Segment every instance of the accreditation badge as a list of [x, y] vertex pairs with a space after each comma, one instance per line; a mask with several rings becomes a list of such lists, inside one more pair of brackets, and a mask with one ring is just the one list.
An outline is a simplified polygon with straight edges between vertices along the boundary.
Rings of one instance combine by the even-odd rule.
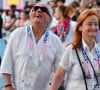
[[94, 90], [100, 90], [100, 83], [96, 83], [94, 79], [94, 83], [92, 83], [93, 89]]
[[100, 84], [96, 84], [95, 86], [94, 84], [94, 88], [99, 88], [100, 90]]

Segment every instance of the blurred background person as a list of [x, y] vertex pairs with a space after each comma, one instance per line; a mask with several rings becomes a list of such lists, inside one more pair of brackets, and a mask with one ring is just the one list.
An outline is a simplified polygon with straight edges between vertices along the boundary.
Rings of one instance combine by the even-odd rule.
[[67, 12], [68, 13], [67, 9], [68, 10], [66, 6], [58, 6], [60, 7], [56, 7], [54, 17], [55, 15], [56, 20], [58, 20], [59, 21], [55, 28], [54, 27], [53, 33], [55, 33], [60, 39], [63, 44], [64, 47], [71, 42], [72, 42], [74, 36], [74, 32], [76, 24], [75, 22], [71, 20], [72, 19], [68, 16]]
[[13, 10], [15, 14], [15, 17], [18, 18], [19, 18], [19, 11], [16, 10], [16, 5], [12, 5], [14, 4], [10, 5], [10, 10]]
[[4, 24], [9, 16], [9, 10], [3, 10], [3, 13], [1, 14], [3, 21]]
[[[55, 26], [57, 25], [58, 21], [53, 14], [53, 18], [50, 26], [50, 28], [53, 32]], [[56, 7], [54, 8], [61, 6], [63, 6], [65, 2], [65, 0], [55, 0]], [[55, 8], [54, 11], [55, 13]]]
[[50, 0], [48, 3], [48, 4], [53, 10], [54, 11], [55, 11], [56, 3], [54, 0]]
[[16, 28], [28, 25], [29, 23], [30, 25], [29, 19], [26, 18], [26, 14], [24, 10], [23, 10], [21, 11], [20, 12], [20, 18], [15, 21], [14, 27]]
[[77, 17], [74, 10], [73, 6], [71, 4], [67, 6], [66, 11], [67, 16], [71, 19], [71, 20], [76, 22], [77, 18]]
[[3, 37], [7, 42], [11, 33], [14, 29], [14, 24], [16, 20], [15, 14], [14, 10], [10, 9], [9, 11], [9, 15], [6, 19], [4, 23], [3, 21]]
[[65, 1], [66, 0], [56, 0], [56, 7], [64, 5]]
[[32, 7], [35, 3], [32, 3], [32, 5], [28, 3], [24, 6], [24, 9], [26, 14], [26, 18], [29, 19], [30, 17], [29, 18], [29, 13]]

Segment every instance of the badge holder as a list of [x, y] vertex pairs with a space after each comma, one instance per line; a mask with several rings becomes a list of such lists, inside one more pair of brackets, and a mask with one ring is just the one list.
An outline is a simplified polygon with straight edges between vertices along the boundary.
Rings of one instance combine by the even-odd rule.
[[94, 89], [99, 88], [100, 88], [100, 84], [96, 84], [95, 86], [94, 84]]

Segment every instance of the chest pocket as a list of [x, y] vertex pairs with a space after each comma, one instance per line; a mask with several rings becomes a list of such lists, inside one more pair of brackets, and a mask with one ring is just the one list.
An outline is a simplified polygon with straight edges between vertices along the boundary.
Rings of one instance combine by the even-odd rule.
[[[14, 61], [15, 59], [14, 64], [14, 68], [18, 71], [15, 71], [17, 74], [22, 73], [26, 65], [27, 61], [33, 58], [33, 56], [32, 51], [28, 50], [24, 51], [26, 50], [23, 50], [19, 49], [21, 50], [17, 49], [16, 50], [15, 58]], [[22, 71], [22, 72], [21, 73], [21, 71]]]
[[22, 49], [23, 50], [16, 49], [15, 53], [16, 51], [15, 58], [15, 64], [18, 65], [24, 63], [28, 60], [34, 56], [31, 50], [26, 50], [26, 51]]
[[47, 44], [45, 48], [44, 55], [44, 62], [47, 63], [48, 63], [48, 68], [52, 63], [53, 65], [53, 63], [55, 59], [56, 54], [55, 56], [56, 53], [56, 49], [52, 46], [53, 45]]

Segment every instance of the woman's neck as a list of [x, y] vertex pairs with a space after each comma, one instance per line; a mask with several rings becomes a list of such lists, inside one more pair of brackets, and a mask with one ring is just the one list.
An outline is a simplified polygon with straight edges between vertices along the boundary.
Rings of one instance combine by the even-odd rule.
[[89, 39], [84, 39], [85, 42], [88, 46], [90, 51], [94, 48], [95, 40], [96, 39], [92, 39], [88, 38]]
[[28, 20], [24, 18], [25, 19], [19, 19], [23, 21], [24, 21]]
[[65, 20], [64, 16], [63, 18], [62, 16], [59, 21], [62, 22]]
[[9, 17], [12, 19], [15, 18], [15, 15]]

